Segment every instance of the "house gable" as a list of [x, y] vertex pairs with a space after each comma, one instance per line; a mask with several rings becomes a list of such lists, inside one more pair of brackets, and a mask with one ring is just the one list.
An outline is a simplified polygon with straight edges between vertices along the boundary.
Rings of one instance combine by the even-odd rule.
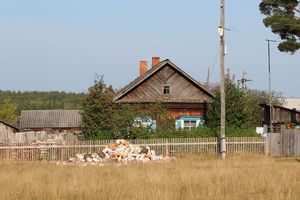
[[[138, 78], [128, 85], [121, 90], [114, 98], [114, 102], [119, 103], [142, 103], [157, 102], [159, 101], [165, 103], [207, 103], [212, 101], [213, 95], [208, 91], [203, 88], [203, 86], [188, 75], [178, 67], [168, 60], [166, 60], [161, 62], [155, 67], [151, 69], [145, 74]], [[163, 94], [167, 92], [168, 94]]]

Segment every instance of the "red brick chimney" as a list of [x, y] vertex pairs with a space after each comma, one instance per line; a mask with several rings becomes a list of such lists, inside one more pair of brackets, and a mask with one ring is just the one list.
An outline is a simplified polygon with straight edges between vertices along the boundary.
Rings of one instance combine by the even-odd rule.
[[160, 61], [160, 57], [152, 57], [152, 67], [155, 67]]
[[148, 69], [147, 66], [147, 61], [140, 61], [140, 76], [141, 76], [146, 73]]

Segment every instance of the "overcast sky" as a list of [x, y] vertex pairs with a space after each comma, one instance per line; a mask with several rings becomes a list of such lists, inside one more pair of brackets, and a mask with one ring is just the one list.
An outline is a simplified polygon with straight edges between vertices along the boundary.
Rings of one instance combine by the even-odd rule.
[[[78, 0], [53, 0], [49, 1], [31, 0], [22, 1], [12, 0], [7, 1], [1, 0], [0, 12], [0, 90], [26, 90], [83, 92], [93, 84], [94, 74], [104, 75], [105, 82], [112, 84], [114, 88], [121, 88], [139, 75], [139, 60], [147, 60], [150, 66], [151, 56], [160, 56], [162, 60], [167, 58], [196, 79], [202, 82], [206, 80], [208, 68], [211, 67], [211, 81], [216, 83], [219, 79], [219, 36], [217, 30], [219, 23], [219, 0], [153, 0], [149, 1], [143, 0], [93, 0], [86, 1]], [[279, 40], [278, 36], [271, 33], [262, 23], [263, 18], [258, 9], [259, 0], [244, 1], [226, 0], [226, 27], [232, 30], [226, 32], [226, 43], [227, 47], [226, 66], [239, 80], [243, 71], [247, 71], [247, 78], [252, 80], [247, 86], [252, 89], [268, 90], [267, 45], [265, 38]], [[272, 88], [288, 97], [300, 97], [300, 52], [292, 55], [279, 52], [276, 44], [271, 43], [271, 52]]]

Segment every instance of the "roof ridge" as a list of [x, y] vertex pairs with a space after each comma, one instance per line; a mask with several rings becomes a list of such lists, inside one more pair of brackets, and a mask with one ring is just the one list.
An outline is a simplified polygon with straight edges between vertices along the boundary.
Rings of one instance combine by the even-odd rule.
[[177, 66], [171, 61], [169, 59], [165, 59], [157, 64], [155, 67], [153, 67], [146, 72], [146, 73], [141, 76], [138, 77], [122, 88], [117, 92], [113, 98], [113, 101], [116, 101], [143, 82], [149, 78], [156, 72], [158, 71], [168, 63], [172, 67], [196, 85], [209, 95], [209, 96], [214, 97], [214, 95], [208, 90], [199, 82], [193, 78]]

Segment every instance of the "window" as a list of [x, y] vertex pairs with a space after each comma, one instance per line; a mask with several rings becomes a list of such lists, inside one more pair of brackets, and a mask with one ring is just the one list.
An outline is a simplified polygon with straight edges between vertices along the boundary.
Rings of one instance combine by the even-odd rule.
[[197, 125], [196, 120], [185, 120], [184, 123], [184, 129], [189, 129], [187, 130], [196, 129]]
[[204, 123], [204, 121], [202, 117], [200, 116], [180, 116], [180, 119], [176, 120], [176, 121], [175, 125], [176, 129], [186, 129], [190, 130], [195, 129], [198, 127], [203, 125]]
[[156, 129], [156, 120], [152, 119], [152, 117], [150, 116], [137, 116], [134, 118], [133, 127], [140, 127], [147, 128], [149, 130], [155, 131]]
[[170, 93], [170, 86], [163, 86], [163, 94], [165, 95], [169, 95]]

